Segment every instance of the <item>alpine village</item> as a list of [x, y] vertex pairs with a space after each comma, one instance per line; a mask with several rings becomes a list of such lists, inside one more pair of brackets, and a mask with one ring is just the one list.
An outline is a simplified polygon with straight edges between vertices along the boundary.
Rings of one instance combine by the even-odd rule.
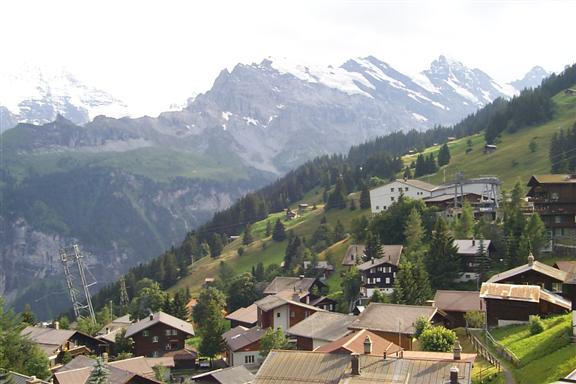
[[[503, 383], [531, 384], [576, 382], [576, 65], [571, 65], [508, 98], [499, 97], [454, 124], [438, 125], [430, 129], [397, 131], [348, 146], [346, 153], [322, 154], [278, 176], [262, 188], [244, 193], [210, 218], [188, 229], [183, 240], [119, 273], [105, 272], [94, 278], [108, 283], [93, 288], [91, 268], [80, 241], [52, 250], [58, 274], [67, 308], [49, 316], [35, 308], [49, 307], [56, 296], [39, 294], [19, 308], [0, 295], [0, 384], [138, 384], [167, 383], [276, 384], [430, 383], [439, 384]], [[26, 132], [27, 125], [0, 132], [9, 144], [15, 131]]]

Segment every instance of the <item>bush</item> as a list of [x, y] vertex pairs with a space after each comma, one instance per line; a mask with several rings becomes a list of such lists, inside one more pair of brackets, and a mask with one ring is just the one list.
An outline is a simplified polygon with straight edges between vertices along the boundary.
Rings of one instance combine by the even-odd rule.
[[452, 351], [454, 344], [456, 340], [456, 336], [455, 331], [449, 330], [442, 326], [438, 326], [436, 327], [432, 327], [424, 330], [418, 339], [423, 350], [427, 351], [444, 352], [448, 352]]
[[423, 332], [431, 327], [431, 326], [430, 322], [423, 316], [418, 318], [414, 324], [414, 325], [415, 330], [414, 337], [418, 339]]
[[238, 255], [238, 256], [242, 256], [245, 252], [245, 251], [244, 247], [239, 247], [237, 251]]
[[536, 315], [534, 315], [529, 317], [530, 332], [533, 336], [540, 333], [544, 331], [544, 324], [540, 317]]
[[465, 313], [464, 318], [468, 327], [471, 328], [484, 328], [485, 324], [485, 317], [484, 312], [480, 311], [470, 311]]

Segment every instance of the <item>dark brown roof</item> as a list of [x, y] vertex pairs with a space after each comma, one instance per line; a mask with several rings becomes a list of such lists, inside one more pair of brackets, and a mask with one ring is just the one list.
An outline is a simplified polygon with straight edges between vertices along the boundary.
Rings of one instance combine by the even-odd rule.
[[372, 344], [372, 354], [381, 356], [385, 353], [391, 355], [399, 352], [402, 348], [394, 343], [374, 333], [364, 329], [348, 335], [324, 345], [314, 350], [317, 352], [323, 352], [330, 353], [337, 352], [344, 349], [352, 353], [364, 354], [364, 344], [366, 337], [369, 337]]
[[298, 291], [309, 292], [316, 280], [316, 278], [294, 277], [276, 277], [265, 289], [263, 293], [266, 295], [271, 295], [279, 293], [283, 291]]
[[367, 329], [372, 331], [393, 332], [399, 332], [405, 334], [413, 334], [415, 331], [413, 324], [421, 317], [431, 320], [438, 310], [436, 307], [426, 306], [403, 305], [395, 304], [370, 303], [362, 313], [357, 317], [359, 318], [348, 327], [351, 329]]
[[331, 312], [316, 312], [287, 330], [286, 332], [291, 335], [323, 340], [328, 341], [336, 340], [351, 332], [347, 327], [357, 318], [354, 316]]
[[437, 290], [434, 299], [434, 306], [443, 311], [450, 312], [484, 311], [478, 291], [468, 291], [446, 290]]
[[266, 330], [258, 327], [257, 326], [249, 329], [241, 326], [238, 326], [224, 333], [222, 337], [230, 350], [235, 351], [245, 347], [259, 340], [265, 334]]
[[141, 320], [133, 324], [128, 327], [126, 332], [125, 337], [130, 337], [156, 324], [160, 323], [166, 325], [191, 336], [194, 336], [194, 330], [192, 324], [163, 312], [160, 311], [153, 314], [151, 320], [149, 315]]

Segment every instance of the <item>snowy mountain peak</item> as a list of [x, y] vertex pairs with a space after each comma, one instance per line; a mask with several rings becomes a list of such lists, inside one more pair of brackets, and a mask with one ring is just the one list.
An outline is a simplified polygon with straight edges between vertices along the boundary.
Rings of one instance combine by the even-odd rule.
[[526, 73], [522, 79], [517, 80], [510, 83], [514, 88], [520, 91], [526, 88], [532, 88], [536, 87], [540, 85], [543, 79], [547, 78], [551, 74], [543, 68], [539, 66], [534, 66], [530, 71]]
[[41, 68], [24, 64], [15, 71], [5, 72], [0, 72], [0, 106], [3, 106], [15, 116], [16, 121], [41, 124], [51, 121], [60, 113], [75, 123], [84, 124], [98, 115], [105, 115], [119, 117], [128, 115], [127, 108], [125, 104], [108, 93], [97, 88], [84, 84], [64, 68]]

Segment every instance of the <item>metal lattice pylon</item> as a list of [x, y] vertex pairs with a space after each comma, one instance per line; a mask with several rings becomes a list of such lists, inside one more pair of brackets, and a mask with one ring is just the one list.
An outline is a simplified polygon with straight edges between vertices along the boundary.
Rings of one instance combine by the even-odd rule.
[[[83, 257], [77, 244], [70, 247], [65, 247], [60, 249], [60, 259], [63, 265], [64, 273], [66, 279], [68, 292], [72, 303], [75, 316], [77, 321], [81, 318], [90, 318], [94, 324], [96, 321], [95, 314], [92, 303], [89, 287], [96, 283], [88, 284], [86, 277], [86, 268], [83, 261]], [[82, 294], [83, 291], [83, 299], [81, 298]], [[73, 268], [75, 263], [76, 268]]]
[[126, 284], [124, 276], [123, 275], [120, 279], [120, 304], [123, 308], [124, 307], [128, 306], [129, 302], [129, 299], [127, 291]]

